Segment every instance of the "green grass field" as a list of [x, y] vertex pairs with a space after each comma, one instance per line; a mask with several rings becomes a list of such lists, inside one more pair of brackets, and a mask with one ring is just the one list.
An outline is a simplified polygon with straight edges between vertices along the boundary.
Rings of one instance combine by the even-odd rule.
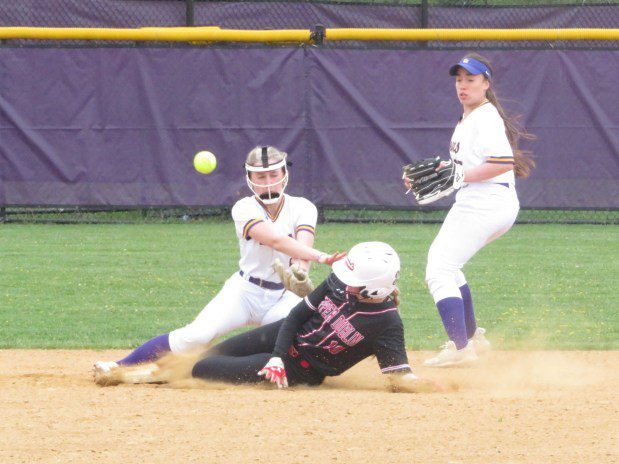
[[[151, 337], [190, 322], [219, 289], [226, 278], [238, 269], [238, 245], [231, 221], [209, 220], [174, 224], [81, 225], [0, 224], [0, 348], [130, 348]], [[481, 251], [464, 269], [473, 291], [478, 319], [498, 348], [563, 349], [619, 349], [619, 325], [616, 283], [619, 279], [619, 229], [615, 226], [574, 225], [516, 225], [506, 236]], [[318, 230], [317, 247], [324, 250], [346, 249], [359, 241], [380, 240], [391, 243], [400, 253], [403, 264], [400, 286], [403, 293], [402, 315], [405, 320], [407, 344], [410, 349], [435, 349], [446, 339], [440, 320], [423, 282], [426, 252], [439, 226], [416, 224], [321, 224]], [[314, 265], [312, 277], [316, 283], [326, 276], [327, 268]]]

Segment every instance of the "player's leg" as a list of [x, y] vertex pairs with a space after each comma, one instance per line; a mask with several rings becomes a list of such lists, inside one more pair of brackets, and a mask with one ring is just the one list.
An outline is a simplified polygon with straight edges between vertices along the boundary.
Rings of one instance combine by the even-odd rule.
[[485, 338], [486, 329], [478, 327], [474, 309], [473, 300], [470, 288], [463, 273], [460, 270], [457, 275], [457, 284], [461, 293], [464, 307], [464, 316], [468, 343], [472, 343], [473, 346], [477, 355], [487, 352], [491, 349], [491, 342]]
[[[256, 383], [264, 381], [264, 377], [258, 376], [258, 372], [265, 366], [271, 357], [283, 319], [279, 321], [253, 329], [230, 338], [210, 348], [203, 359], [196, 363], [192, 371], [193, 377], [237, 384], [242, 383]], [[324, 379], [324, 375], [314, 370], [304, 361], [287, 354], [282, 357], [286, 371], [289, 386], [300, 384], [319, 385]]]
[[127, 356], [116, 363], [119, 365], [132, 365], [154, 361], [170, 351], [169, 338], [169, 333], [165, 333], [157, 336], [141, 345], [135, 349]]
[[235, 274], [226, 282], [221, 290], [206, 306], [192, 323], [180, 329], [160, 335], [139, 346], [126, 357], [118, 361], [99, 361], [95, 363], [95, 370], [104, 373], [119, 365], [132, 365], [154, 361], [169, 352], [179, 352], [208, 344], [212, 339], [221, 334], [246, 324], [248, 318], [246, 308], [246, 295], [238, 290], [245, 281]]
[[456, 283], [459, 289], [460, 294], [463, 301], [464, 313], [464, 318], [466, 329], [467, 338], [471, 340], [477, 328], [477, 323], [475, 315], [471, 291], [464, 275], [461, 270], [458, 270], [456, 274]]
[[170, 350], [176, 353], [207, 346], [213, 340], [237, 328], [247, 325], [250, 320], [250, 311], [255, 299], [260, 298], [262, 292], [261, 288], [242, 279], [238, 274], [234, 274], [226, 282], [218, 294], [207, 304], [194, 321], [184, 327], [170, 332], [169, 338]]
[[271, 356], [271, 353], [259, 353], [250, 355], [238, 357], [232, 356], [224, 356], [220, 355], [210, 356], [199, 361], [194, 366], [192, 372], [193, 377], [207, 380], [218, 381], [236, 384], [247, 383], [257, 383], [263, 381], [262, 377], [258, 376], [258, 372], [267, 364]]
[[98, 361], [94, 363], [94, 375], [104, 375], [120, 365], [126, 366], [155, 361], [170, 351], [169, 338], [169, 334], [165, 333], [157, 336], [149, 340], [132, 351], [129, 355], [122, 359], [117, 361]]
[[454, 205], [446, 218], [437, 236], [430, 247], [426, 271], [426, 282], [433, 297], [448, 336], [458, 350], [462, 349], [466, 346], [468, 341], [465, 318], [464, 302], [458, 284], [458, 277], [462, 267], [485, 243], [482, 227], [459, 212]]
[[[517, 216], [519, 209], [517, 198], [513, 190], [503, 190], [503, 186], [495, 186], [490, 188], [498, 189], [503, 195], [499, 195], [500, 200], [498, 205], [493, 205], [491, 201], [483, 213], [486, 217], [485, 221], [488, 225], [488, 235], [484, 247], [507, 232], [512, 226]], [[478, 327], [475, 314], [471, 290], [463, 273], [460, 270], [457, 275], [457, 282], [464, 304], [465, 322], [469, 341], [473, 341], [477, 354], [490, 350], [490, 343], [485, 337], [485, 329]], [[496, 214], [495, 210], [498, 206], [501, 210], [501, 214]]]
[[[472, 345], [468, 347], [467, 317], [470, 323], [475, 320], [472, 308], [472, 299], [461, 270], [464, 264], [485, 245], [499, 236], [512, 226], [517, 212], [510, 211], [504, 215], [490, 202], [490, 206], [486, 203], [480, 208], [475, 208], [472, 204], [457, 203], [452, 207], [428, 254], [428, 263], [426, 271], [426, 281], [433, 297], [450, 340], [443, 351], [436, 357], [426, 361], [426, 365], [450, 365], [474, 360], [476, 356]], [[468, 308], [468, 313], [465, 307], [465, 301]]]
[[129, 355], [122, 359], [117, 361], [98, 361], [94, 363], [94, 373], [95, 377], [108, 374], [113, 369], [121, 365], [128, 366], [155, 361], [164, 355], [170, 352], [169, 333], [165, 333], [157, 336], [149, 340], [132, 351]]
[[282, 321], [253, 329], [230, 338], [210, 348], [207, 352], [205, 357], [194, 365], [192, 372], [193, 377], [209, 380], [222, 381], [236, 384], [241, 383], [257, 383], [263, 379], [256, 374], [267, 364], [272, 354]]
[[249, 330], [229, 338], [209, 348], [206, 353], [206, 357], [218, 355], [229, 356], [246, 356], [261, 353], [271, 353], [274, 349], [278, 334], [283, 321], [282, 319], [273, 323]]

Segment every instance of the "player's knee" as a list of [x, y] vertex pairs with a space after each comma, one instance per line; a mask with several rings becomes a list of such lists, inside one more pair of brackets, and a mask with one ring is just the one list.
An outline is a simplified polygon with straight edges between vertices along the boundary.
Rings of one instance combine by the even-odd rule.
[[456, 271], [444, 267], [436, 266], [431, 267], [429, 266], [426, 272], [426, 276], [425, 280], [428, 288], [435, 301], [439, 301], [444, 298], [459, 295], [456, 276]]
[[453, 273], [445, 266], [443, 266], [439, 263], [428, 263], [426, 270], [425, 280], [426, 284], [429, 288], [441, 281], [448, 280], [453, 278]]
[[438, 251], [431, 250], [429, 254], [426, 269], [425, 281], [428, 286], [439, 281], [456, 281], [458, 273], [461, 273], [460, 268], [462, 267], [453, 263], [452, 260], [442, 254]]
[[457, 271], [455, 276], [456, 284], [458, 287], [462, 287], [463, 285], [467, 284], [467, 281], [465, 276], [461, 270]]
[[195, 363], [192, 369], [192, 377], [196, 378], [200, 378], [204, 379], [208, 378], [208, 371], [207, 366], [206, 366], [208, 362], [205, 358]]
[[442, 285], [442, 284], [447, 279], [442, 279], [440, 276], [436, 275], [426, 275], [426, 284], [431, 294], [433, 295], [439, 290]]

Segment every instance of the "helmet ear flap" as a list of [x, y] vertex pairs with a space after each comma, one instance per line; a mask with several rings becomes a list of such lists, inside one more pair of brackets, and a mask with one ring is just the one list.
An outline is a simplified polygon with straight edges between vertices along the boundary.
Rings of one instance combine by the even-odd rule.
[[334, 296], [342, 300], [345, 300], [346, 294], [346, 284], [339, 279], [335, 273], [331, 272], [327, 277], [327, 285], [332, 292], [333, 292]]

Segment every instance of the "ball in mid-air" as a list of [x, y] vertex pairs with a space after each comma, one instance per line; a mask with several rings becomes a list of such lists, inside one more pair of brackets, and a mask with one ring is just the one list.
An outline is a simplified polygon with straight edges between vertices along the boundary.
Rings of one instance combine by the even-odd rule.
[[200, 173], [205, 174], [209, 174], [214, 171], [217, 165], [217, 160], [215, 156], [212, 152], [206, 151], [199, 151], [194, 157], [194, 168]]

